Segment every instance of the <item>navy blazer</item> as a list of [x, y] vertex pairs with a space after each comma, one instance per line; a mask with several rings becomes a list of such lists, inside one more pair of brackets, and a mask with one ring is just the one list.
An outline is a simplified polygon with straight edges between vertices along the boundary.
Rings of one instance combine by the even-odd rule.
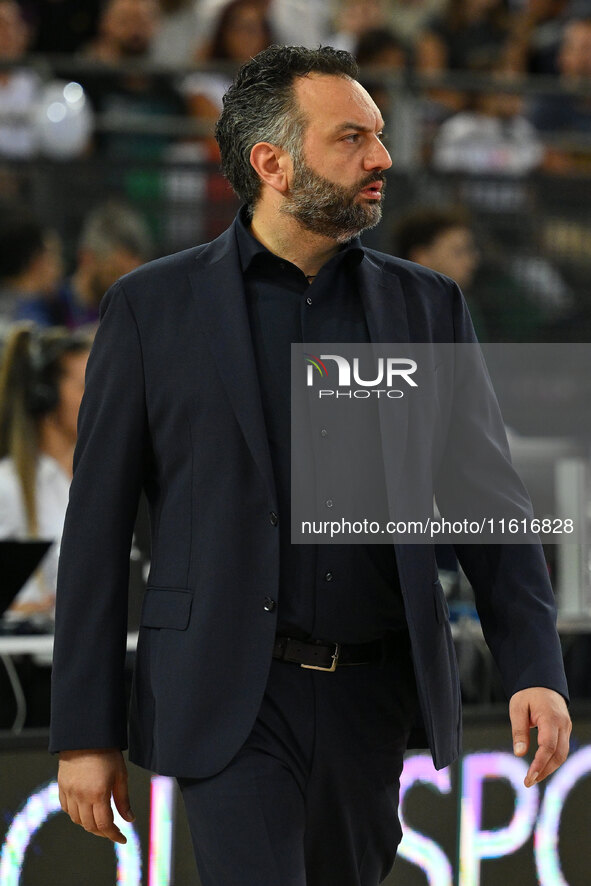
[[[142, 611], [129, 720], [129, 759], [161, 774], [204, 778], [224, 768], [248, 736], [258, 711], [269, 672], [277, 615], [279, 556], [278, 508], [233, 226], [213, 242], [147, 264], [116, 282], [101, 301], [101, 321], [88, 363], [74, 459], [74, 471], [59, 560], [50, 750], [128, 746], [124, 670], [130, 542], [141, 489], [146, 491], [151, 517], [152, 559]], [[475, 590], [484, 633], [501, 673], [507, 695], [536, 684], [567, 693], [556, 623], [555, 603], [541, 549], [538, 545], [464, 545], [456, 551]], [[431, 545], [396, 545], [396, 556], [408, 624], [424, 732], [437, 768], [449, 764], [459, 753], [461, 733], [460, 690], [447, 610]], [[471, 322], [459, 289], [451, 280], [414, 264], [367, 249], [357, 273], [372, 342], [450, 342], [475, 340]], [[469, 413], [461, 433], [487, 434]], [[451, 459], [446, 476], [465, 468]]]

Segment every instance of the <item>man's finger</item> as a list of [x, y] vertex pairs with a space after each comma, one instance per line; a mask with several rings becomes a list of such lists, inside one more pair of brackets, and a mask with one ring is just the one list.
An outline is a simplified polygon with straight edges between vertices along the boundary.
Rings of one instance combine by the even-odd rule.
[[101, 836], [94, 817], [92, 805], [80, 803], [78, 808], [81, 826], [89, 833], [99, 836]]
[[528, 771], [525, 781], [525, 785], [529, 787], [537, 781], [548, 766], [555, 753], [558, 746], [559, 730], [559, 724], [557, 719], [551, 716], [546, 715], [539, 717], [537, 725], [538, 731], [538, 748]]
[[530, 787], [541, 779], [542, 774], [549, 768], [551, 759], [553, 761], [556, 746], [540, 746], [537, 751], [533, 760], [529, 768], [524, 782], [527, 787]]
[[514, 753], [518, 756], [522, 756], [526, 754], [529, 748], [530, 740], [530, 719], [529, 706], [515, 704], [510, 707], [510, 716], [512, 727], [513, 745]]
[[102, 802], [93, 806], [93, 812], [98, 834], [118, 843], [125, 844], [128, 840], [122, 833], [119, 828], [114, 822], [113, 812], [109, 802]]
[[67, 813], [74, 824], [81, 825], [81, 818], [80, 816], [77, 802], [71, 797], [67, 797]]
[[131, 822], [135, 820], [135, 817], [131, 807], [128, 788], [127, 774], [124, 772], [118, 775], [113, 786], [113, 798], [116, 808], [124, 820]]
[[569, 744], [570, 728], [563, 728], [557, 727], [555, 738], [553, 730], [550, 739], [547, 738], [545, 732], [539, 733], [539, 740], [540, 746], [529, 769], [525, 782], [527, 786], [541, 781], [558, 769], [567, 758], [569, 750]]

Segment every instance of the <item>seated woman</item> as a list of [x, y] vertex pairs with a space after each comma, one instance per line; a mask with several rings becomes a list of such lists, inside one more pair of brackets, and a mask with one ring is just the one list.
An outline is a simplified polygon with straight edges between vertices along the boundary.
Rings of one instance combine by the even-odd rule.
[[[198, 62], [220, 63], [223, 71], [207, 73], [202, 72], [189, 75], [182, 86], [192, 115], [211, 125], [211, 133], [222, 108], [222, 97], [232, 81], [233, 74], [240, 65], [270, 45], [273, 41], [270, 24], [263, 5], [255, 0], [234, 0], [221, 9], [210, 43], [201, 53]], [[217, 145], [212, 139], [217, 154]]]
[[35, 573], [23, 587], [4, 617], [7, 627], [13, 628], [26, 622], [34, 628], [52, 630], [59, 547], [71, 481], [73, 453], [77, 435], [77, 418], [84, 386], [86, 364], [91, 345], [91, 338], [82, 332], [72, 333], [58, 327], [39, 331], [29, 323], [14, 325], [6, 337], [0, 370], [0, 538], [54, 540]]

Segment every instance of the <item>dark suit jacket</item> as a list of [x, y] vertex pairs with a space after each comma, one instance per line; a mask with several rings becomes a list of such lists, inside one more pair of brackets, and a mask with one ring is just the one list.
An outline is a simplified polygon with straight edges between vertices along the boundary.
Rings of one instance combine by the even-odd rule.
[[[142, 613], [129, 724], [130, 759], [162, 774], [199, 777], [211, 775], [226, 765], [250, 732], [265, 689], [276, 625], [279, 566], [277, 504], [234, 231], [230, 229], [213, 242], [145, 265], [114, 284], [101, 302], [101, 322], [89, 360], [75, 456], [75, 468], [60, 555], [53, 680], [51, 750], [128, 746], [123, 676], [130, 541], [141, 488], [145, 489], [151, 513], [152, 561]], [[457, 551], [475, 590], [485, 635], [499, 666], [507, 694], [535, 684], [566, 692], [552, 593], [540, 547], [468, 545]], [[460, 739], [460, 690], [446, 607], [431, 545], [396, 545], [396, 554], [411, 642], [424, 730], [437, 768], [448, 764], [458, 755]], [[472, 327], [460, 292], [453, 281], [413, 264], [368, 249], [357, 273], [372, 341], [473, 341]], [[487, 435], [469, 414], [460, 432]], [[465, 470], [451, 456], [446, 473]], [[489, 402], [486, 421], [500, 422]]]

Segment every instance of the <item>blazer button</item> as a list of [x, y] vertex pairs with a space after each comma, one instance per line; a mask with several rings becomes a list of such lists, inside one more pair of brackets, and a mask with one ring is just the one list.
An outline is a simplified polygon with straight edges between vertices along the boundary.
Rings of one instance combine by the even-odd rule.
[[276, 526], [278, 525], [278, 516], [276, 512], [272, 511], [269, 515], [269, 518], [271, 525]]
[[266, 597], [264, 601], [264, 607], [263, 605], [264, 610], [268, 612], [272, 612], [274, 609], [276, 605], [275, 601], [272, 598]]

